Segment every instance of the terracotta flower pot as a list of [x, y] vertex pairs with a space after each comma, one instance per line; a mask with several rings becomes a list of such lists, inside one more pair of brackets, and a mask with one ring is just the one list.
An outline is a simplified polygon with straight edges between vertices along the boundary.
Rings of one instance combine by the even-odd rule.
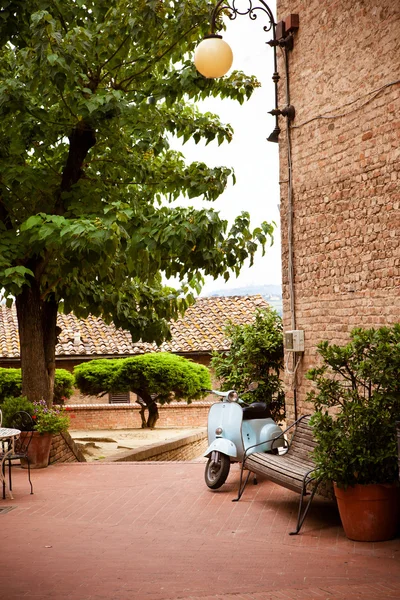
[[[52, 439], [52, 433], [41, 433], [34, 431], [31, 441], [30, 441], [27, 454], [30, 462], [30, 468], [34, 469], [47, 467], [49, 463], [49, 458]], [[28, 468], [27, 459], [21, 458], [21, 466], [24, 468]], [[32, 432], [22, 432], [20, 437], [24, 437]]]
[[400, 488], [398, 484], [374, 484], [350, 486], [346, 489], [340, 488], [333, 484], [342, 523], [346, 535], [350, 540], [372, 542], [389, 540], [395, 537], [398, 531], [400, 519]]

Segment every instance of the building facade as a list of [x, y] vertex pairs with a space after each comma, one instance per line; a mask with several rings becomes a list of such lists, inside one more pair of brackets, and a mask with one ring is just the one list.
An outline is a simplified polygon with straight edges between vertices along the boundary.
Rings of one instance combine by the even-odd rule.
[[[290, 102], [297, 112], [288, 132], [282, 131], [280, 138], [280, 163], [284, 330], [303, 330], [305, 338], [304, 354], [287, 354], [286, 385], [289, 418], [311, 411], [305, 399], [310, 385], [305, 378], [305, 371], [319, 363], [315, 347], [322, 340], [345, 344], [353, 327], [378, 327], [400, 321], [400, 4], [391, 0], [306, 0], [277, 0], [278, 22], [291, 14], [299, 14], [299, 28], [294, 37], [294, 48], [288, 52]], [[280, 105], [286, 105], [283, 57], [278, 53], [280, 74]], [[284, 120], [281, 116], [280, 125], [284, 130]]]

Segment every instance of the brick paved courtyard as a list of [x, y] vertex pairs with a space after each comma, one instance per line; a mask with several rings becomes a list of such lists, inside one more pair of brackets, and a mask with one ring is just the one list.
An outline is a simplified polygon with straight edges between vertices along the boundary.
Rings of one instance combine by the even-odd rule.
[[256, 486], [250, 485], [239, 503], [232, 503], [237, 488], [238, 468], [234, 468], [226, 485], [219, 492], [208, 491], [203, 480], [204, 463], [195, 461], [184, 463], [97, 463], [58, 465], [32, 472], [35, 495], [30, 495], [26, 472], [15, 467], [13, 474], [15, 500], [0, 500], [0, 508], [14, 506], [13, 510], [0, 513], [1, 564], [0, 569], [0, 598], [10, 600], [26, 598], [65, 600], [224, 600], [355, 599], [374, 600], [400, 597], [400, 539], [376, 544], [351, 542], [345, 538], [335, 508], [326, 501], [316, 501], [300, 535], [288, 536], [295, 523], [298, 498], [296, 494], [265, 481]]

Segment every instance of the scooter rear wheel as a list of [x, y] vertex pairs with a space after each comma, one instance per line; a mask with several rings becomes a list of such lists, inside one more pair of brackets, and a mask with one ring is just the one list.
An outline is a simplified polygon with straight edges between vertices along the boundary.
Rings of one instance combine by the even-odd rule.
[[225, 482], [229, 473], [230, 467], [230, 460], [228, 456], [219, 452], [216, 461], [214, 461], [209, 457], [205, 470], [205, 481], [208, 487], [214, 490], [220, 488]]

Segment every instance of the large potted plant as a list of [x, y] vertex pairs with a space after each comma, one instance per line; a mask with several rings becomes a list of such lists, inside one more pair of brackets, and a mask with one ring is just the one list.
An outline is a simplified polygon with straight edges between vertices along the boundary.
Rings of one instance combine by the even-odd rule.
[[[49, 457], [53, 435], [67, 430], [69, 425], [69, 419], [63, 406], [54, 406], [49, 408], [44, 400], [32, 403], [24, 397], [19, 398], [8, 398], [2, 403], [3, 418], [5, 426], [11, 426], [13, 415], [19, 411], [25, 411], [31, 415], [33, 424], [32, 428], [33, 434], [29, 432], [21, 432], [21, 437], [32, 435], [28, 448], [28, 458], [31, 468], [43, 468], [48, 466], [49, 462]], [[21, 466], [26, 468], [27, 464], [26, 459], [21, 459]]]
[[313, 403], [316, 411], [311, 420], [317, 442], [314, 458], [320, 476], [333, 482], [343, 527], [348, 538], [360, 541], [378, 541], [394, 538], [398, 530], [400, 515], [400, 502], [396, 431], [396, 420], [400, 420], [400, 323], [390, 327], [383, 327], [379, 329], [353, 329], [348, 345], [340, 346], [324, 341], [319, 344], [318, 351], [323, 360], [322, 366], [310, 370], [306, 376], [318, 387], [307, 395], [307, 400]]

